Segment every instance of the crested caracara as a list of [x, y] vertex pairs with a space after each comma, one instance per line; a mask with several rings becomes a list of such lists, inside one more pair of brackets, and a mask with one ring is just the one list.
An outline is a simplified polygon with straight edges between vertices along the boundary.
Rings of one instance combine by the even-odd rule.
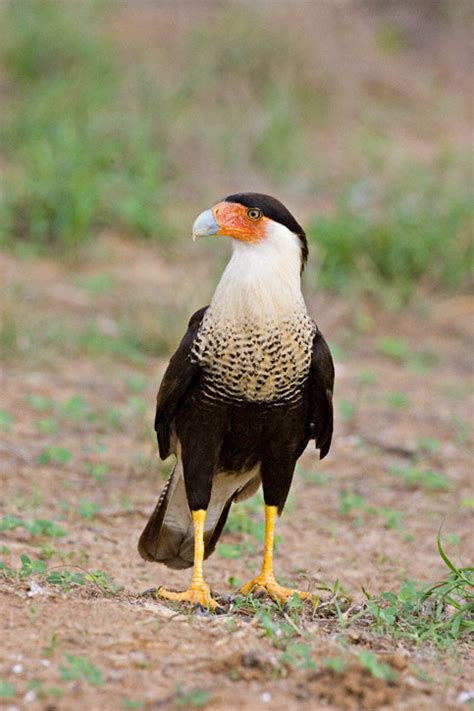
[[333, 361], [327, 344], [307, 311], [299, 280], [309, 252], [304, 231], [285, 206], [271, 196], [255, 193], [233, 194], [198, 216], [193, 226], [193, 237], [220, 235], [231, 238], [233, 252], [209, 306], [198, 310], [191, 318], [188, 329], [165, 372], [157, 398], [155, 425], [161, 459], [174, 453], [178, 459], [155, 508], [139, 540], [139, 553], [146, 560], [159, 562], [177, 570], [195, 565], [190, 589], [177, 594], [160, 588], [157, 594], [167, 599], [198, 603], [210, 609], [217, 608], [203, 575], [203, 560], [213, 552], [232, 504], [253, 495], [262, 484], [265, 507], [265, 548], [261, 573], [240, 589], [243, 595], [260, 588], [282, 603], [296, 591], [278, 585], [273, 573], [273, 542], [276, 514], [282, 512], [288, 494], [296, 462], [312, 438], [322, 458], [329, 452], [333, 428], [332, 396], [334, 377]]

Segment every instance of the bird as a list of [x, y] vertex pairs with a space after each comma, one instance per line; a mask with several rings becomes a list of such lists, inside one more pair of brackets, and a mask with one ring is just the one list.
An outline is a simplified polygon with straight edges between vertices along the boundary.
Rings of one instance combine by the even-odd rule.
[[260, 573], [240, 588], [241, 595], [264, 594], [284, 605], [296, 591], [304, 600], [310, 593], [279, 586], [274, 573], [273, 554], [276, 519], [283, 512], [297, 461], [312, 438], [322, 460], [328, 453], [333, 433], [333, 409], [334, 367], [330, 349], [306, 307], [301, 287], [301, 276], [308, 257], [307, 235], [288, 209], [276, 198], [256, 192], [232, 194], [197, 216], [192, 229], [192, 239], [220, 236], [231, 239], [232, 253], [209, 305], [193, 313], [183, 338], [166, 369], [157, 396], [155, 426], [160, 457], [164, 460], [174, 453], [177, 462], [139, 539], [138, 549], [142, 558], [176, 569], [194, 567], [189, 589], [178, 593], [161, 587], [155, 592], [160, 599], [195, 604], [215, 613], [219, 607], [204, 576], [203, 561], [213, 553], [232, 506], [253, 495], [262, 485], [265, 514], [264, 556]]

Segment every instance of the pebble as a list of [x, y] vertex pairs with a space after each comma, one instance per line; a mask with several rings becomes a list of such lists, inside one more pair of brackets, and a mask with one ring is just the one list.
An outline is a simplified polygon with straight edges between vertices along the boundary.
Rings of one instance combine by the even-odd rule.
[[30, 583], [30, 588], [27, 594], [28, 597], [32, 597], [38, 595], [44, 594], [46, 590], [33, 579]]
[[470, 690], [472, 691], [466, 691], [459, 693], [457, 697], [457, 701], [461, 703], [466, 703], [474, 699], [474, 690]]

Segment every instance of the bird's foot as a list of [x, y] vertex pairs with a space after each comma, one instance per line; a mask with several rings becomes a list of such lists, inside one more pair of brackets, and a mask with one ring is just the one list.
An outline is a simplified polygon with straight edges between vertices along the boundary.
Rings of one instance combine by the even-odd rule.
[[261, 574], [240, 588], [239, 592], [246, 596], [253, 592], [258, 593], [262, 591], [284, 606], [294, 594], [298, 594], [301, 599], [308, 600], [313, 600], [317, 601], [317, 596], [307, 592], [300, 591], [296, 589], [287, 588], [279, 585], [273, 576]]
[[212, 598], [209, 586], [205, 582], [199, 583], [192, 583], [190, 588], [188, 590], [181, 592], [175, 592], [169, 591], [163, 588], [159, 588], [156, 592], [156, 596], [172, 601], [185, 602], [195, 605], [199, 605], [213, 612], [219, 607], [217, 602]]

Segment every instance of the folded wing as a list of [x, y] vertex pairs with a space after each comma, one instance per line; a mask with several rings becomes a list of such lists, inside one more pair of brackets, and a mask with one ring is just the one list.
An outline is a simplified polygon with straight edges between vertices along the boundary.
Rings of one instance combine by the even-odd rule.
[[333, 431], [333, 406], [332, 401], [334, 382], [334, 367], [332, 357], [328, 346], [321, 333], [317, 330], [313, 342], [312, 357], [309, 378], [309, 420], [311, 437], [315, 439], [316, 447], [320, 452], [320, 460], [326, 456], [330, 448]]

